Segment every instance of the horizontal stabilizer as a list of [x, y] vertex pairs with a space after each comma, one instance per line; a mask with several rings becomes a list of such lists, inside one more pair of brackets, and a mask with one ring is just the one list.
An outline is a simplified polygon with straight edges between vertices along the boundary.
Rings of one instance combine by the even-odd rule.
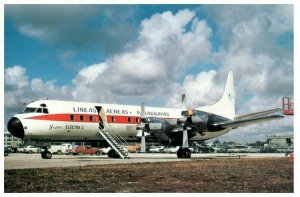
[[233, 118], [236, 120], [238, 120], [247, 118], [251, 118], [263, 116], [271, 114], [282, 110], [283, 109], [278, 108], [274, 108], [276, 109], [267, 110], [253, 113], [251, 113], [243, 115], [238, 115]]
[[238, 127], [247, 126], [253, 124], [264, 122], [272, 120], [280, 119], [284, 117], [280, 115], [272, 115], [268, 116], [263, 116], [250, 118], [246, 118], [237, 120], [222, 122], [223, 123], [218, 123], [212, 124], [217, 127], [228, 128], [234, 128]]

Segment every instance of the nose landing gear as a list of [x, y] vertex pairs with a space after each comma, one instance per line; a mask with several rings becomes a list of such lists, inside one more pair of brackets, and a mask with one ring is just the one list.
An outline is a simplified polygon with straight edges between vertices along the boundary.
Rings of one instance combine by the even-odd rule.
[[44, 159], [51, 159], [52, 158], [52, 154], [49, 150], [48, 152], [48, 147], [42, 147], [41, 153], [41, 157]]

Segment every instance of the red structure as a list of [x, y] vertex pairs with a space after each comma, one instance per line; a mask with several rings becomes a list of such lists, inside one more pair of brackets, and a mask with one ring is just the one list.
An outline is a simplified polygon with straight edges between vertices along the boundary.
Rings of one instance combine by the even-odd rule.
[[294, 104], [293, 97], [284, 97], [283, 96], [282, 101], [283, 114], [288, 115], [294, 115]]
[[290, 153], [290, 161], [294, 161], [294, 153], [292, 153], [294, 152]]

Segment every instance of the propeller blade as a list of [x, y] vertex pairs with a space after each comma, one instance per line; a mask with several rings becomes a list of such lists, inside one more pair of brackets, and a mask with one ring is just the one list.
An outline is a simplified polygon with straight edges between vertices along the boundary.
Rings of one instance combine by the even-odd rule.
[[184, 94], [182, 94], [181, 103], [181, 107], [182, 111], [186, 111], [187, 110], [186, 99], [186, 95]]
[[139, 137], [145, 136], [149, 136], [150, 134], [149, 133], [144, 131], [145, 130], [138, 130], [138, 132], [136, 136]]
[[145, 107], [143, 102], [141, 105], [141, 118], [144, 119], [146, 118], [145, 113]]
[[150, 121], [151, 120], [147, 117], [146, 116], [144, 103], [142, 103], [141, 106], [141, 123], [149, 123]]

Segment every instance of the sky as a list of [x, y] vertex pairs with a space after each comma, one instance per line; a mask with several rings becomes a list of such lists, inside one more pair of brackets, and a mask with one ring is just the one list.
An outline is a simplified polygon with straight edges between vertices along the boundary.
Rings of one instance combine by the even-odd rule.
[[[233, 70], [236, 90], [236, 114], [243, 114], [280, 107], [282, 96], [294, 96], [294, 5], [222, 5], [192, 5], [164, 5], [138, 4], [122, 5], [13, 5], [5, 4], [4, 9], [4, 126], [9, 118], [23, 109], [28, 102], [41, 99], [51, 99], [139, 105], [144, 102], [149, 106], [180, 108], [181, 93], [187, 93], [187, 106], [194, 108], [215, 103], [221, 97], [228, 72]], [[284, 119], [237, 129], [216, 139], [217, 140], [246, 142], [265, 141], [268, 135], [292, 135], [294, 128], [294, 118], [287, 115]]]

